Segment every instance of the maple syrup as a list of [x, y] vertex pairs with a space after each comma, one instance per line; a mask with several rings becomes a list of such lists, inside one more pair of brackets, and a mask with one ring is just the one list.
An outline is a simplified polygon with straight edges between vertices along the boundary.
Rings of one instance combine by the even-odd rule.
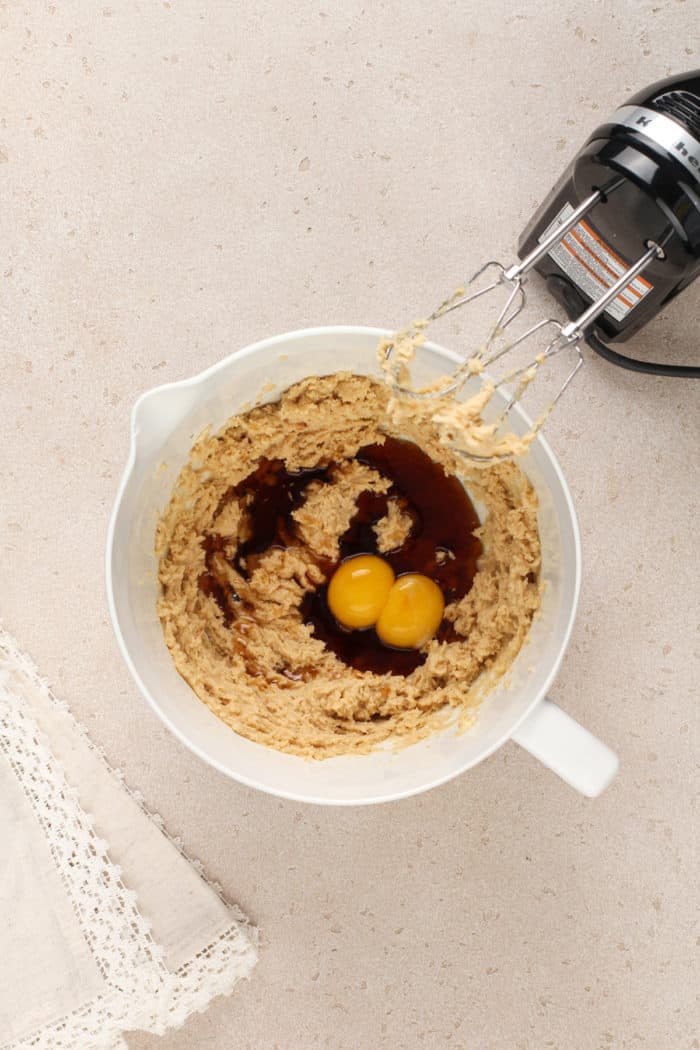
[[[464, 486], [412, 442], [389, 437], [382, 443], [361, 447], [355, 458], [392, 482], [386, 493], [362, 492], [357, 500], [356, 511], [339, 542], [340, 559], [317, 559], [326, 583], [304, 597], [300, 609], [303, 621], [313, 627], [315, 635], [349, 667], [381, 674], [408, 675], [426, 659], [424, 652], [389, 648], [381, 642], [373, 628], [350, 631], [340, 626], [330, 612], [326, 599], [328, 582], [343, 559], [360, 553], [379, 554], [374, 527], [386, 514], [391, 501], [396, 501], [412, 523], [403, 544], [391, 551], [380, 554], [391, 566], [397, 577], [408, 572], [422, 573], [438, 583], [447, 605], [462, 598], [470, 590], [483, 546], [474, 533], [480, 522]], [[283, 461], [262, 459], [255, 471], [225, 494], [221, 504], [237, 499], [245, 509], [248, 520], [248, 538], [239, 545], [232, 565], [247, 579], [263, 555], [270, 549], [298, 544], [293, 512], [303, 502], [305, 489], [311, 481], [331, 483], [334, 464], [293, 472], [287, 471]], [[233, 622], [240, 599], [216, 571], [216, 555], [225, 556], [225, 539], [214, 532], [204, 538], [206, 572], [199, 577], [199, 589], [217, 601], [228, 627]], [[444, 619], [436, 636], [443, 642], [455, 637], [452, 625]]]

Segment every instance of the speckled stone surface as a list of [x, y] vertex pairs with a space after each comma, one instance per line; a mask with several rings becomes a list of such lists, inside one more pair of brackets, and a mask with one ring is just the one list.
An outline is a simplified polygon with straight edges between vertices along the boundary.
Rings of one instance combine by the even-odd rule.
[[[386, 3], [226, 3], [222, 0], [38, 0], [0, 4], [0, 46], [4, 67], [0, 116], [1, 260], [0, 616], [112, 758], [262, 929], [262, 959], [251, 983], [164, 1039], [133, 1034], [131, 1050], [450, 1048], [477, 1050], [685, 1050], [700, 1047], [697, 700], [698, 385], [621, 373], [593, 356], [548, 433], [573, 489], [582, 529], [586, 570], [579, 619], [553, 698], [620, 752], [622, 770], [599, 801], [584, 801], [512, 744], [469, 774], [421, 798], [377, 808], [337, 811], [293, 805], [242, 788], [205, 767], [173, 739], [141, 700], [117, 651], [107, 614], [103, 580], [104, 532], [127, 450], [129, 408], [138, 394], [157, 383], [186, 376], [264, 335], [313, 324], [351, 322], [394, 326], [432, 306], [484, 258], [508, 255], [522, 226], [587, 133], [632, 91], [664, 75], [700, 65], [700, 3], [678, 2]], [[698, 292], [680, 298], [636, 343], [641, 353], [697, 355]]]

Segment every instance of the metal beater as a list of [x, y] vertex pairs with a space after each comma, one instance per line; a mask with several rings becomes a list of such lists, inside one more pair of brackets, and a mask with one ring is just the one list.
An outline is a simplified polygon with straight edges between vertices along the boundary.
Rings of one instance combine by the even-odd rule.
[[[416, 391], [404, 378], [404, 363], [395, 343], [386, 344], [386, 366], [399, 395], [423, 401], [457, 394], [468, 381], [524, 344], [534, 352], [526, 365], [512, 369], [493, 383], [493, 389], [516, 384], [494, 425], [497, 430], [543, 364], [566, 349], [575, 352], [575, 364], [529, 433], [536, 434], [583, 365], [582, 344], [585, 338], [595, 351], [617, 365], [655, 374], [700, 377], [700, 366], [644, 362], [612, 350], [607, 344], [627, 339], [700, 274], [700, 71], [660, 82], [633, 97], [590, 137], [531, 221], [520, 240], [521, 261], [506, 267], [494, 260], [481, 267], [468, 284], [440, 305], [428, 318], [400, 335], [416, 340], [430, 323], [487, 295], [502, 295], [500, 309], [482, 345], [437, 388]], [[531, 270], [542, 273], [552, 294], [563, 304], [572, 319], [567, 323], [547, 317], [509, 338], [513, 323], [526, 305], [524, 285]], [[475, 459], [500, 458], [470, 454]]]

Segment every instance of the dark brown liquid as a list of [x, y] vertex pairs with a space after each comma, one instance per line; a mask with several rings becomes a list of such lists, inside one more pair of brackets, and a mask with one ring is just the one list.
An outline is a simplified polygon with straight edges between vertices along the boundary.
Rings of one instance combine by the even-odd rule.
[[[457, 478], [449, 475], [417, 446], [411, 442], [388, 438], [383, 444], [369, 445], [359, 450], [356, 458], [390, 480], [393, 484], [386, 494], [362, 493], [357, 502], [357, 511], [340, 542], [341, 560], [360, 553], [377, 553], [377, 539], [373, 526], [386, 514], [390, 500], [396, 499], [413, 524], [408, 537], [398, 549], [381, 555], [391, 566], [397, 576], [410, 572], [419, 572], [433, 579], [441, 588], [446, 604], [463, 597], [471, 588], [482, 543], [472, 534], [480, 522], [466, 492]], [[327, 587], [323, 588], [304, 597], [302, 612], [305, 622], [313, 624], [316, 635], [345, 663], [361, 671], [407, 675], [425, 661], [425, 654], [414, 650], [399, 650], [384, 646], [373, 628], [363, 631], [348, 631], [338, 625], [326, 603]], [[444, 619], [436, 637], [447, 641], [452, 635], [452, 626]]]
[[[329, 481], [330, 467], [313, 468], [294, 472], [287, 472], [282, 461], [262, 458], [255, 470], [237, 485], [228, 489], [217, 508], [218, 515], [226, 504], [236, 500], [248, 505], [249, 538], [239, 545], [232, 564], [245, 579], [249, 578], [263, 554], [272, 547], [286, 547], [294, 544], [292, 512], [303, 502], [305, 488], [313, 480]], [[206, 570], [197, 580], [200, 591], [215, 600], [222, 612], [226, 626], [230, 626], [235, 616], [235, 606], [241, 600], [217, 570], [215, 557], [224, 555], [225, 539], [217, 533], [209, 533], [203, 540]]]
[[[374, 525], [386, 515], [390, 500], [396, 500], [413, 522], [408, 537], [398, 549], [381, 555], [398, 575], [416, 571], [433, 579], [442, 589], [446, 604], [460, 599], [470, 590], [482, 548], [474, 532], [480, 523], [463, 485], [412, 443], [388, 437], [384, 443], [364, 446], [355, 458], [392, 482], [387, 494], [361, 493], [349, 527], [339, 541], [340, 559], [335, 563], [325, 560], [319, 563], [328, 582], [341, 560], [360, 553], [378, 553]], [[297, 543], [292, 513], [303, 501], [305, 487], [312, 481], [329, 482], [333, 465], [289, 473], [282, 462], [262, 460], [255, 472], [227, 492], [224, 501], [237, 499], [245, 501], [249, 525], [249, 538], [240, 544], [233, 564], [242, 575], [249, 576], [261, 556], [272, 547], [287, 547]], [[300, 610], [304, 622], [313, 626], [315, 635], [346, 664], [361, 671], [407, 675], [425, 661], [425, 654], [411, 650], [395, 650], [381, 643], [374, 629], [353, 632], [340, 627], [326, 605], [327, 584], [304, 597]], [[207, 570], [199, 579], [200, 590], [216, 599], [229, 625], [235, 616], [236, 597], [215, 572], [214, 555], [223, 553], [223, 539], [215, 534], [205, 537], [204, 545]], [[453, 637], [453, 627], [444, 619], [437, 636], [442, 641]]]
[[292, 514], [304, 501], [305, 488], [315, 479], [326, 484], [330, 479], [330, 466], [313, 468], [292, 472], [286, 470], [283, 461], [262, 459], [257, 469], [231, 490], [233, 498], [248, 500], [249, 538], [239, 545], [234, 563], [237, 570], [247, 579], [251, 575], [262, 555], [272, 547], [290, 547], [297, 542]]

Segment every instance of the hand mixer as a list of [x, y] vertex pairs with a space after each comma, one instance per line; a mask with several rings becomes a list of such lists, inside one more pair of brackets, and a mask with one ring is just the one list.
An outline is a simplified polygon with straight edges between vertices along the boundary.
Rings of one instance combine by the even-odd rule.
[[[500, 309], [483, 345], [435, 390], [417, 392], [404, 380], [400, 355], [391, 360], [396, 344], [388, 343], [386, 353], [397, 389], [405, 396], [420, 399], [457, 393], [469, 379], [524, 344], [533, 354], [526, 366], [512, 369], [492, 386], [517, 383], [495, 425], [500, 425], [544, 362], [565, 349], [575, 352], [575, 364], [531, 432], [535, 434], [583, 364], [583, 339], [601, 356], [623, 367], [664, 376], [700, 377], [700, 366], [639, 361], [610, 348], [609, 343], [622, 342], [644, 326], [670, 300], [700, 275], [700, 74], [699, 70], [658, 82], [633, 96], [590, 136], [524, 230], [517, 249], [520, 261], [507, 267], [493, 260], [480, 268], [469, 283], [403, 336], [418, 337], [429, 323], [488, 294], [502, 294]], [[510, 327], [525, 305], [525, 282], [533, 269], [543, 276], [551, 293], [562, 303], [571, 319], [566, 325], [551, 317], [541, 320], [511, 338]]]

